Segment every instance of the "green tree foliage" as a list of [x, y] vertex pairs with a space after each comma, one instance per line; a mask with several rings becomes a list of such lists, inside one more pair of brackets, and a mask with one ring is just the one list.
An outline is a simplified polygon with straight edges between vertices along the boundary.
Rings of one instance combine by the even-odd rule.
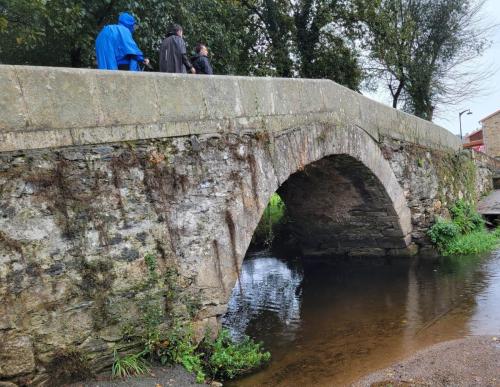
[[[351, 0], [299, 0], [295, 1], [251, 0], [243, 0], [242, 4], [252, 12], [252, 18], [255, 22], [255, 26], [260, 32], [258, 41], [255, 47], [258, 57], [257, 74], [288, 77], [293, 76], [298, 76], [306, 78], [326, 78], [334, 80], [353, 89], [358, 89], [362, 78], [362, 73], [359, 61], [359, 53], [355, 46], [355, 38], [359, 36], [361, 26], [359, 22], [358, 11], [358, 5]], [[359, 0], [364, 4], [366, 0]]]
[[359, 86], [362, 74], [358, 61], [358, 54], [354, 46], [355, 28], [358, 19], [351, 0], [302, 0], [294, 2], [287, 0], [145, 0], [141, 1], [125, 0], [0, 0], [0, 46], [2, 63], [84, 67], [95, 67], [94, 45], [97, 34], [105, 24], [116, 22], [119, 12], [128, 11], [138, 18], [138, 27], [135, 37], [140, 47], [157, 68], [157, 51], [169, 23], [176, 22], [183, 26], [188, 46], [192, 49], [197, 42], [203, 42], [209, 47], [215, 72], [221, 74], [266, 75], [290, 77], [296, 76], [316, 78], [329, 78], [355, 89]]
[[360, 10], [368, 6], [369, 1], [361, 0], [358, 4], [350, 0], [336, 0], [324, 1], [303, 0], [295, 2], [293, 9], [295, 36], [299, 61], [299, 75], [306, 78], [329, 78], [357, 90], [362, 79], [362, 73], [359, 61], [359, 54], [353, 41], [360, 36]]
[[97, 31], [108, 21], [113, 14], [113, 8], [114, 2], [109, 0], [94, 1], [76, 0], [5, 0], [0, 9], [0, 13], [6, 22], [6, 27], [0, 34], [0, 58], [3, 63], [45, 65], [83, 67], [81, 66], [93, 66], [93, 46]]
[[105, 24], [116, 22], [119, 12], [127, 11], [136, 16], [139, 26], [134, 37], [151, 62], [158, 69], [158, 48], [169, 24], [175, 22], [183, 25], [188, 47], [192, 50], [197, 42], [203, 42], [209, 47], [215, 72], [221, 74], [258, 75], [332, 79], [357, 91], [366, 75], [362, 67], [364, 56], [369, 56], [376, 65], [372, 70], [375, 79], [386, 79], [395, 107], [401, 106], [407, 111], [427, 119], [432, 119], [436, 105], [452, 100], [456, 101], [477, 91], [469, 73], [458, 73], [459, 65], [479, 55], [486, 47], [485, 30], [475, 23], [484, 0], [377, 0], [141, 0], [0, 0], [0, 59], [1, 63], [87, 67], [95, 67], [94, 45], [97, 34]]
[[485, 35], [487, 28], [481, 28], [478, 24], [478, 14], [485, 1], [461, 0], [376, 0], [376, 6], [364, 9], [363, 18], [367, 27], [364, 43], [376, 65], [374, 72], [377, 77], [384, 77], [393, 100], [393, 107], [398, 107], [400, 103], [406, 111], [432, 121], [436, 105], [450, 101], [456, 102], [473, 92], [478, 92], [473, 83], [483, 78], [484, 74], [472, 72], [460, 72], [459, 66], [475, 58], [482, 53], [487, 46]]
[[83, 67], [95, 67], [94, 45], [96, 36], [105, 24], [115, 23], [120, 12], [125, 11], [131, 12], [138, 19], [138, 27], [135, 36], [140, 47], [155, 65], [158, 58], [157, 50], [166, 33], [168, 25], [173, 22], [182, 23], [187, 34], [188, 42], [191, 48], [199, 41], [205, 42], [213, 50], [214, 69], [220, 73], [247, 74], [250, 70], [251, 62], [249, 52], [256, 37], [247, 25], [248, 11], [237, 2], [229, 0], [181, 1], [145, 0], [141, 1], [123, 0], [3, 0], [0, 6], [0, 59], [2, 63]]

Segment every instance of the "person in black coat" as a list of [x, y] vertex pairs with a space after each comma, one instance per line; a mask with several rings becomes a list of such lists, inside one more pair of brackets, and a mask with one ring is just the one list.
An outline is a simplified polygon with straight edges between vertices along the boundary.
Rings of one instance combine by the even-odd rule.
[[161, 72], [176, 73], [186, 73], [186, 70], [192, 73], [196, 71], [187, 57], [186, 48], [186, 44], [183, 38], [183, 30], [181, 26], [174, 24], [169, 29], [166, 37], [163, 41], [160, 48], [160, 58], [159, 63]]
[[195, 49], [196, 55], [191, 58], [192, 64], [196, 71], [196, 74], [202, 74], [213, 75], [213, 70], [208, 58], [208, 49], [204, 44], [198, 43]]

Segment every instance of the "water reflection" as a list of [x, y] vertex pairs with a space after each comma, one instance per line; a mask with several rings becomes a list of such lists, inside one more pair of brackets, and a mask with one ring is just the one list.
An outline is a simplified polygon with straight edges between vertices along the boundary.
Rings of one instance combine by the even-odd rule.
[[468, 326], [470, 333], [474, 335], [498, 335], [500, 331], [500, 252], [498, 251], [496, 259], [489, 260], [483, 263], [484, 266], [482, 271], [484, 275], [484, 289], [476, 295], [477, 305], [474, 314], [470, 320]]
[[254, 324], [261, 325], [260, 338], [277, 334], [287, 341], [294, 339], [296, 330], [300, 325], [300, 313], [301, 285], [303, 274], [299, 267], [279, 260], [263, 252], [246, 258], [244, 262], [240, 279], [240, 284], [233, 289], [227, 312], [223, 320], [223, 325], [229, 328], [233, 338], [240, 339]]
[[321, 262], [289, 262], [263, 255], [244, 260], [241, 278], [241, 292], [236, 286], [224, 323], [235, 337], [247, 334], [263, 342], [273, 355], [273, 360], [266, 369], [238, 381], [234, 385], [248, 386], [261, 385], [344, 385], [376, 369], [385, 367], [419, 349], [437, 342], [462, 337], [469, 334], [498, 334], [500, 330], [500, 259], [498, 254], [488, 258], [462, 259], [452, 258], [440, 261], [397, 259]]

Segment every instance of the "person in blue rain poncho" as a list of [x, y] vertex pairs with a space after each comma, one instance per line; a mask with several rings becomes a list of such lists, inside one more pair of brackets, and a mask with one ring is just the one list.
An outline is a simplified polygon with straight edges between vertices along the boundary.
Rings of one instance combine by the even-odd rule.
[[96, 39], [96, 56], [99, 69], [139, 71], [140, 69], [139, 64], [149, 65], [149, 60], [144, 58], [142, 51], [138, 47], [134, 40], [132, 35], [135, 27], [135, 18], [129, 14], [124, 12], [119, 15], [118, 24], [108, 25], [103, 28]]

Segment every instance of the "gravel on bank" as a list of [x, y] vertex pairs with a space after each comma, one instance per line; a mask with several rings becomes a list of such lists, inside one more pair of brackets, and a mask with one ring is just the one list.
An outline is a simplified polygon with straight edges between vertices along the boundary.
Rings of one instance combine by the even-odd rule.
[[352, 387], [375, 387], [426, 386], [483, 386], [500, 387], [500, 336], [475, 336], [441, 343], [418, 352], [409, 358], [383, 370], [378, 371], [363, 378], [352, 385]]
[[188, 373], [183, 367], [176, 365], [172, 366], [153, 367], [149, 374], [121, 379], [112, 379], [109, 377], [102, 377], [95, 380], [72, 384], [70, 387], [168, 387], [172, 386], [179, 387], [199, 387], [204, 385], [197, 384], [194, 374]]

